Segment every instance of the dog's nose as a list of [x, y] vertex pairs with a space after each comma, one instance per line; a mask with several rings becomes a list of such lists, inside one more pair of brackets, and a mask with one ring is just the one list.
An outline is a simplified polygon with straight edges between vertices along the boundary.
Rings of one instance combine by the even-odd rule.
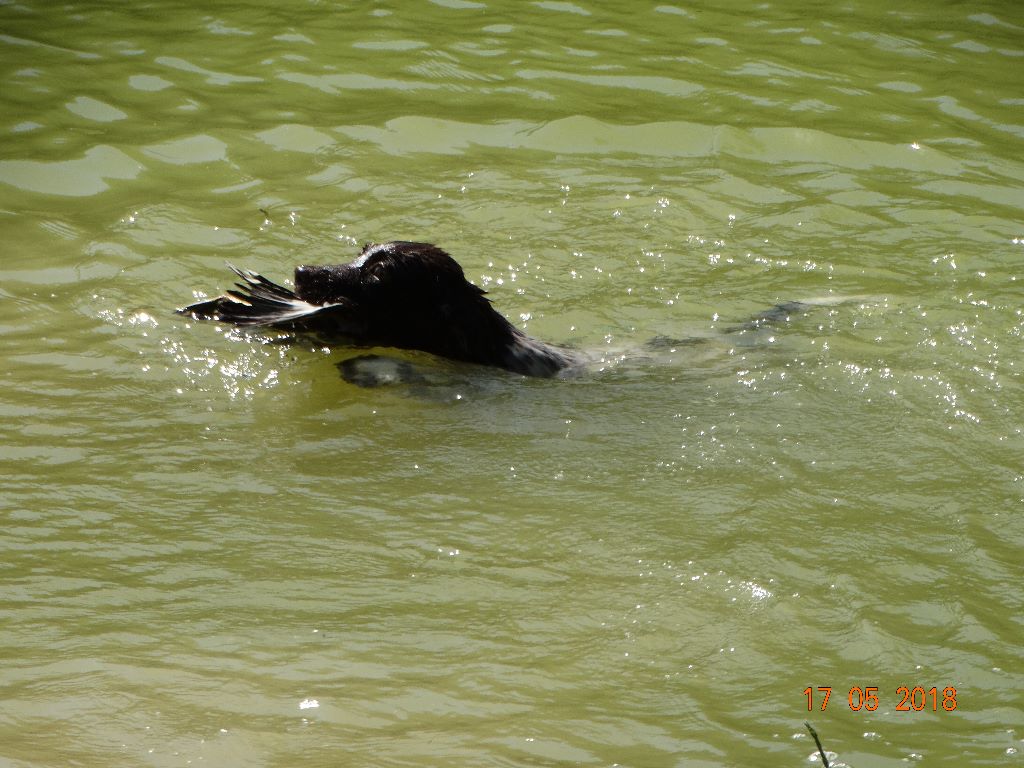
[[294, 273], [294, 281], [297, 292], [301, 295], [308, 295], [323, 289], [321, 288], [319, 279], [322, 268], [308, 265], [300, 265], [295, 268]]
[[295, 268], [295, 280], [297, 284], [310, 284], [315, 281], [324, 277], [324, 269], [322, 266], [308, 265], [300, 265]]
[[294, 275], [295, 292], [306, 301], [324, 302], [334, 296], [343, 294], [343, 284], [337, 279], [331, 266], [323, 265], [300, 265], [295, 268]]

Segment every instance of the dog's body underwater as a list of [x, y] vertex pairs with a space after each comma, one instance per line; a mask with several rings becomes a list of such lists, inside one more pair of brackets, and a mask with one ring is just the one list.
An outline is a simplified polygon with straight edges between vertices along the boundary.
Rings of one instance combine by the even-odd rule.
[[526, 376], [551, 377], [582, 365], [582, 357], [527, 336], [493, 308], [484, 291], [466, 280], [462, 268], [448, 253], [433, 244], [400, 241], [367, 245], [352, 263], [341, 265], [296, 267], [293, 291], [252, 272], [231, 267], [243, 281], [221, 296], [193, 304], [178, 311], [199, 319], [211, 319], [242, 326], [275, 328], [362, 347], [390, 347], [427, 352], [454, 360], [497, 367]]

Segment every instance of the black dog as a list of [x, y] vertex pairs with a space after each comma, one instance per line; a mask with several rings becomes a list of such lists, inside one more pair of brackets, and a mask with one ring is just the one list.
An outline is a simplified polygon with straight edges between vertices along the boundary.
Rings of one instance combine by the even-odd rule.
[[213, 319], [241, 326], [268, 327], [312, 335], [357, 346], [375, 346], [419, 350], [456, 360], [498, 367], [526, 376], [550, 377], [583, 364], [582, 357], [526, 336], [493, 308], [484, 291], [466, 280], [461, 266], [442, 249], [432, 244], [401, 241], [366, 245], [358, 258], [346, 265], [298, 266], [294, 274], [295, 291], [282, 287], [253, 272], [231, 267], [243, 282], [219, 297], [190, 305], [178, 312], [200, 319]]

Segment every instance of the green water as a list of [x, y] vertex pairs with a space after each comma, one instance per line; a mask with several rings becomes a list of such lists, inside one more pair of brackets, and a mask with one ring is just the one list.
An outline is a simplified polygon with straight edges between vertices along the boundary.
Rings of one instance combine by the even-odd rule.
[[[443, 0], [419, 3], [44, 4], [0, 2], [0, 516], [0, 766], [809, 766], [818, 759], [802, 722], [811, 720], [836, 766], [1020, 766], [1024, 757], [1024, 381], [1024, 161], [1024, 11], [1015, 3], [676, 4]], [[574, 345], [598, 360], [580, 380], [536, 381], [409, 356], [438, 376], [428, 391], [358, 389], [340, 380], [335, 365], [353, 351], [273, 343], [174, 316], [172, 309], [230, 284], [225, 260], [283, 280], [296, 263], [348, 261], [364, 241], [435, 240], [453, 253], [504, 314], [537, 337]], [[820, 299], [820, 305], [755, 338], [722, 331], [781, 300]], [[938, 690], [921, 711], [900, 711], [899, 686]], [[656, 335], [706, 340], [654, 356], [643, 345]], [[877, 686], [878, 708], [851, 709], [848, 692]], [[808, 712], [806, 687], [832, 686], [829, 707]], [[947, 687], [956, 687], [956, 709], [942, 709]]]

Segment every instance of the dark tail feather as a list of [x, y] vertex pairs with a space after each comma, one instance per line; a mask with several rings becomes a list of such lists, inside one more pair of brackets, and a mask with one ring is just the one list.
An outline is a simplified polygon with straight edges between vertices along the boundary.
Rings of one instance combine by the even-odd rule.
[[271, 281], [252, 271], [239, 269], [229, 264], [232, 271], [244, 281], [236, 284], [237, 290], [229, 290], [223, 295], [210, 300], [195, 303], [179, 310], [178, 313], [205, 320], [217, 320], [243, 326], [269, 326], [285, 325], [338, 304], [315, 305], [302, 300], [292, 291]]

